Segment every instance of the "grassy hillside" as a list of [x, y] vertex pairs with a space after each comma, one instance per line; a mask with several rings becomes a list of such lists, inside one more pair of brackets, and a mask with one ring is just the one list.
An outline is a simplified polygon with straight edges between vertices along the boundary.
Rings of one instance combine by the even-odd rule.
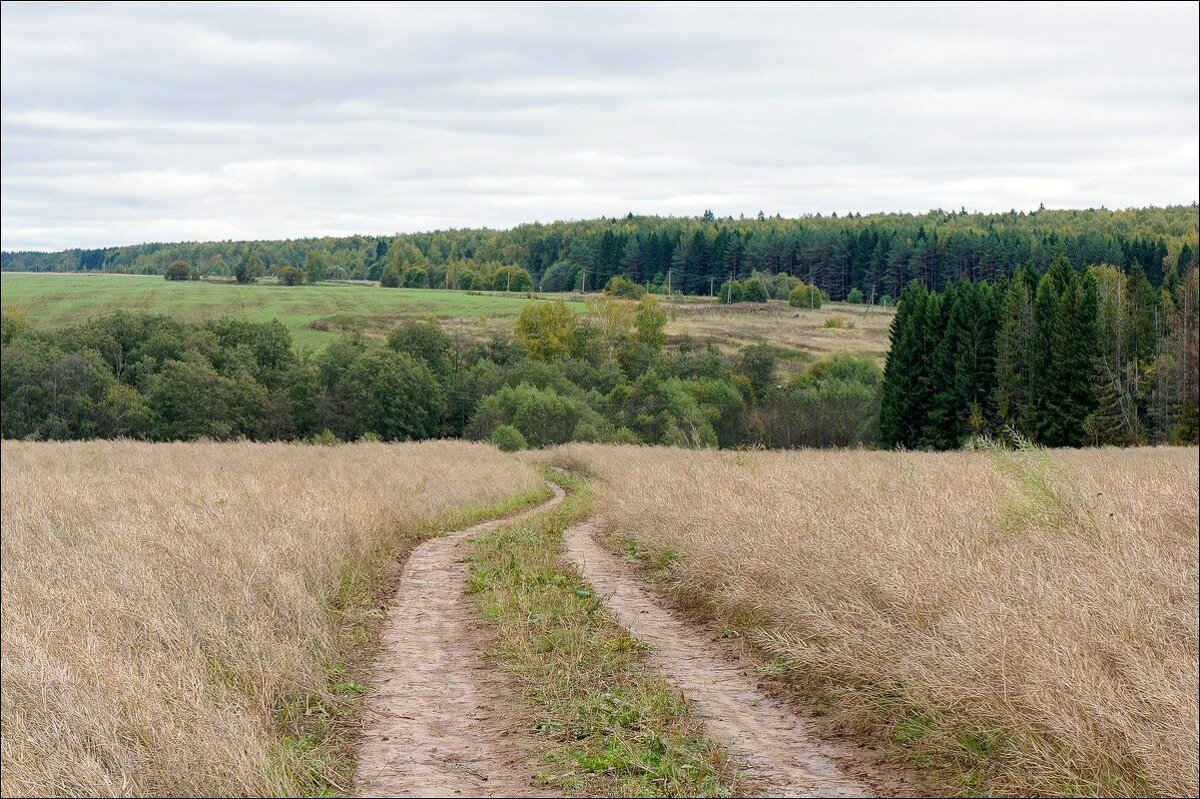
[[[155, 276], [111, 274], [0, 273], [0, 303], [25, 309], [30, 327], [46, 329], [121, 310], [157, 313], [192, 322], [228, 315], [261, 322], [277, 319], [289, 329], [297, 346], [319, 349], [331, 339], [331, 333], [356, 332], [382, 337], [405, 318], [438, 317], [446, 327], [476, 335], [497, 331], [511, 332], [515, 318], [530, 300], [526, 295], [509, 296], [428, 289], [383, 289], [373, 285], [333, 283], [291, 287], [270, 283], [244, 285], [204, 281], [169, 282]], [[665, 332], [674, 340], [688, 335], [701, 342], [711, 341], [730, 353], [748, 344], [764, 342], [780, 347], [786, 365], [838, 352], [866, 352], [881, 361], [887, 350], [891, 310], [831, 303], [818, 310], [789, 308], [786, 303], [718, 305], [694, 297], [669, 307], [671, 315]], [[572, 301], [572, 307], [582, 311], [586, 304]]]
[[271, 283], [244, 285], [203, 281], [167, 282], [160, 277], [111, 274], [45, 274], [3, 273], [0, 279], [0, 302], [25, 308], [31, 327], [54, 326], [118, 310], [160, 313], [191, 322], [227, 315], [242, 317], [259, 322], [277, 319], [289, 328], [298, 346], [320, 347], [330, 338], [325, 330], [387, 331], [403, 318], [432, 316], [467, 320], [476, 329], [488, 318], [514, 318], [529, 300], [524, 295], [510, 297], [428, 289], [381, 289], [377, 286], [329, 283], [295, 288]]

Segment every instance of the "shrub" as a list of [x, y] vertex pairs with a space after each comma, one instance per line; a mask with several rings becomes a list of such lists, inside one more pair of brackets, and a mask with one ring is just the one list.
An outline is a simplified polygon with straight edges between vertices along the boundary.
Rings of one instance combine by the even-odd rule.
[[491, 443], [504, 452], [510, 452], [528, 449], [528, 442], [520, 430], [510, 424], [503, 424], [496, 427], [491, 436]]
[[551, 389], [541, 389], [525, 384], [517, 386], [506, 386], [483, 400], [467, 428], [468, 435], [478, 439], [490, 439], [496, 429], [504, 425], [511, 425], [520, 431], [530, 446], [539, 447], [564, 443], [570, 440], [581, 422], [586, 422], [598, 428], [604, 424], [603, 418], [580, 398], [561, 395]]
[[382, 287], [386, 287], [395, 288], [401, 286], [401, 274], [397, 267], [389, 266], [382, 274], [380, 278], [380, 283]]
[[340, 438], [327, 427], [320, 432], [310, 437], [309, 442], [314, 445], [332, 446], [342, 443]]
[[428, 271], [422, 268], [413, 266], [406, 269], [403, 274], [403, 285], [407, 288], [425, 288], [428, 284]]
[[277, 270], [276, 274], [277, 278], [281, 284], [289, 286], [295, 286], [300, 284], [306, 280], [306, 272], [290, 265], [285, 265]]
[[761, 279], [750, 279], [743, 284], [742, 299], [743, 302], [749, 302], [760, 303], [767, 302], [770, 298], [769, 292]]
[[847, 296], [847, 302], [851, 304], [862, 304], [865, 302], [864, 293], [858, 288], [856, 287], [851, 289]]
[[613, 296], [632, 299], [640, 299], [648, 293], [644, 287], [620, 275], [615, 275], [609, 281], [604, 290], [607, 293]]
[[177, 260], [171, 263], [167, 268], [164, 274], [164, 278], [169, 281], [181, 281], [188, 280], [190, 275], [189, 267], [182, 261]]
[[824, 322], [824, 327], [829, 328], [843, 329], [849, 327], [853, 327], [853, 324], [847, 322], [843, 316], [837, 315], [827, 318]]
[[725, 304], [737, 303], [743, 301], [743, 284], [739, 281], [734, 280], [732, 281], [727, 281], [721, 285], [718, 295], [718, 302]]
[[788, 301], [790, 306], [795, 307], [816, 309], [822, 307], [823, 295], [819, 288], [800, 282], [793, 291], [789, 294]]
[[773, 276], [769, 281], [770, 290], [772, 298], [776, 299], [785, 300], [789, 297], [790, 293], [799, 283], [799, 279], [791, 275], [782, 272]]

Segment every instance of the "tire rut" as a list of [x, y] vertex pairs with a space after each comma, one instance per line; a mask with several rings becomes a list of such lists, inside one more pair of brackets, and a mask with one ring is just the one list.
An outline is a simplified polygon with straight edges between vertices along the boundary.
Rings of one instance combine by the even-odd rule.
[[563, 536], [569, 557], [604, 599], [624, 627], [651, 646], [651, 660], [665, 678], [693, 702], [710, 735], [734, 755], [755, 782], [755, 795], [786, 796], [868, 796], [868, 788], [840, 768], [838, 759], [847, 756], [815, 738], [800, 715], [763, 692], [735, 657], [721, 652], [725, 648], [707, 632], [679, 619], [667, 606], [649, 592], [624, 561], [600, 545], [594, 537], [595, 521], [586, 521], [569, 529]]
[[554, 498], [520, 515], [492, 520], [421, 542], [409, 555], [383, 629], [372, 684], [374, 692], [366, 701], [354, 786], [356, 796], [468, 796], [491, 797], [552, 796], [532, 786], [528, 741], [505, 720], [503, 679], [484, 662], [475, 625], [475, 611], [465, 593], [469, 571], [469, 538], [559, 505], [565, 493], [552, 483]]

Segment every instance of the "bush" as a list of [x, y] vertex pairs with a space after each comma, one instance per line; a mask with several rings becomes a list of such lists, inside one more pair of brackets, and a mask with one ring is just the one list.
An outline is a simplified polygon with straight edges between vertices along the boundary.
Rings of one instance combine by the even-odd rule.
[[717, 298], [719, 302], [725, 304], [738, 303], [743, 301], [743, 284], [739, 281], [727, 281], [721, 285]]
[[511, 425], [520, 431], [530, 446], [539, 447], [569, 442], [582, 421], [599, 429], [604, 423], [603, 418], [580, 398], [561, 395], [551, 389], [539, 389], [524, 383], [515, 387], [505, 386], [481, 402], [467, 429], [468, 435], [478, 439], [490, 439], [498, 428], [505, 425]]
[[528, 442], [520, 430], [510, 424], [503, 424], [496, 427], [491, 436], [491, 443], [504, 452], [510, 452], [528, 449]]
[[846, 328], [852, 328], [853, 324], [846, 321], [845, 317], [838, 315], [827, 318], [824, 322], [824, 327], [829, 328], [843, 329]]
[[300, 284], [306, 280], [306, 274], [304, 271], [289, 265], [285, 265], [277, 270], [276, 276], [281, 284], [289, 286], [295, 286]]
[[742, 301], [747, 302], [761, 303], [766, 302], [770, 299], [769, 292], [761, 279], [752, 279], [747, 281], [743, 284]]
[[327, 427], [320, 432], [310, 437], [309, 442], [314, 445], [333, 446], [342, 443], [340, 438]]
[[188, 280], [190, 276], [190, 271], [186, 263], [177, 260], [169, 265], [164, 274], [164, 278], [169, 281], [181, 281]]
[[858, 288], [856, 287], [851, 289], [847, 296], [847, 302], [851, 304], [862, 304], [865, 302], [864, 293]]
[[611, 278], [603, 291], [613, 296], [632, 299], [640, 299], [648, 293], [644, 287], [620, 275], [616, 275]]
[[394, 267], [390, 267], [384, 271], [380, 278], [380, 283], [382, 287], [395, 288], [401, 286], [401, 275], [398, 269]]
[[816, 309], [821, 307], [824, 298], [822, 293], [819, 288], [800, 282], [793, 291], [789, 294], [788, 301], [790, 306], [795, 307]]
[[422, 268], [413, 266], [405, 270], [403, 274], [403, 285], [407, 288], [426, 288], [428, 284], [428, 271]]
[[792, 290], [800, 283], [799, 279], [791, 275], [782, 272], [773, 276], [769, 281], [770, 291], [772, 298], [782, 300], [786, 300]]

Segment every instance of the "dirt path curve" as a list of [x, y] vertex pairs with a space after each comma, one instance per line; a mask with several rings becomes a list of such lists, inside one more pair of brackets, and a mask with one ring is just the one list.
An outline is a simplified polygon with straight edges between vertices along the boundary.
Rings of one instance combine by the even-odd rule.
[[630, 565], [595, 541], [593, 520], [571, 527], [564, 535], [568, 554], [630, 632], [652, 646], [652, 661], [666, 679], [694, 703], [710, 734], [744, 764], [764, 796], [868, 796], [868, 788], [842, 771], [836, 759], [843, 754], [813, 738], [801, 716], [759, 690], [754, 680], [714, 636], [698, 626], [681, 620], [634, 576]]
[[469, 572], [467, 539], [559, 504], [565, 494], [553, 484], [554, 498], [518, 516], [493, 520], [420, 543], [409, 556], [381, 637], [381, 647], [372, 684], [376, 691], [365, 703], [363, 732], [354, 783], [357, 796], [455, 796], [510, 797], [547, 795], [532, 787], [526, 764], [529, 746], [505, 723], [503, 706], [496, 701], [503, 689], [502, 678], [484, 662], [473, 621], [475, 612], [464, 593]]

